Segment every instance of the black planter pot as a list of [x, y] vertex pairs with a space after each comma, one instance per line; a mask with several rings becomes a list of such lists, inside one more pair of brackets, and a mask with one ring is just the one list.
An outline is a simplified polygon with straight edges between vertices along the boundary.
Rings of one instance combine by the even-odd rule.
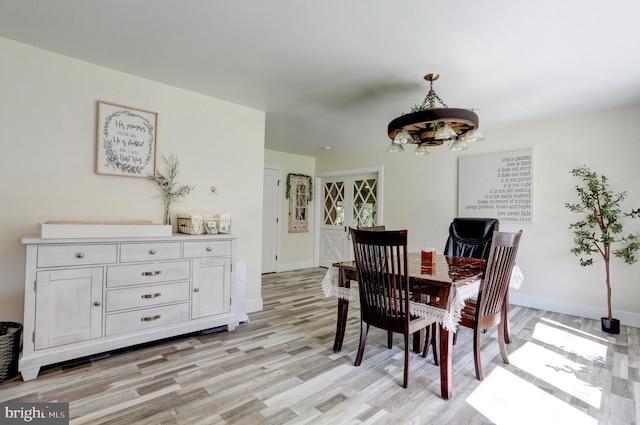
[[619, 319], [614, 318], [610, 320], [606, 317], [602, 317], [601, 319], [601, 323], [602, 331], [612, 334], [619, 334], [620, 332], [620, 323]]

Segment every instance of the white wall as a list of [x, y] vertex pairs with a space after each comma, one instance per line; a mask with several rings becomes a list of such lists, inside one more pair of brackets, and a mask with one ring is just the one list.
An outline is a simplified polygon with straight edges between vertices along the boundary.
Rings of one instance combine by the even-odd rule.
[[289, 200], [285, 198], [286, 190], [286, 179], [288, 173], [301, 174], [315, 177], [315, 158], [269, 150], [265, 150], [265, 166], [278, 166], [282, 171], [281, 193], [282, 193], [279, 222], [280, 250], [277, 267], [278, 272], [313, 267], [314, 244], [313, 231], [315, 225], [314, 216], [314, 204], [318, 201], [317, 197], [318, 193], [314, 186], [313, 200], [309, 203], [309, 232], [301, 233], [288, 233]]
[[[516, 304], [593, 318], [606, 315], [606, 290], [604, 278], [604, 266], [601, 261], [590, 267], [581, 267], [577, 258], [571, 254], [573, 235], [567, 226], [581, 217], [565, 209], [565, 203], [577, 201], [574, 186], [580, 182], [571, 176], [570, 170], [583, 164], [609, 177], [613, 191], [628, 191], [628, 197], [623, 206], [625, 210], [640, 207], [640, 187], [637, 183], [636, 160], [640, 155], [640, 137], [637, 128], [640, 106], [578, 116], [572, 116], [496, 130], [483, 130], [486, 140], [475, 144], [459, 155], [472, 155], [532, 148], [534, 161], [533, 222], [528, 224], [501, 223], [501, 231], [524, 230], [517, 261], [526, 277], [522, 289], [511, 292], [511, 301]], [[396, 154], [385, 153], [386, 143], [381, 139], [380, 148], [346, 155], [323, 156], [316, 160], [316, 173], [377, 165], [384, 165], [384, 215], [387, 228], [409, 228], [409, 249], [416, 250], [424, 246], [435, 246], [442, 252], [450, 221], [457, 213], [457, 154], [443, 147], [431, 149], [432, 155], [421, 157], [412, 156], [411, 150]], [[624, 324], [640, 327], [640, 283], [638, 277], [640, 262], [630, 266], [615, 257], [612, 262], [613, 309]], [[627, 233], [640, 231], [640, 220], [625, 220]]]
[[[172, 207], [174, 224], [176, 213], [183, 211], [203, 211], [224, 212], [232, 214], [232, 232], [238, 236], [238, 258], [247, 263], [247, 306], [261, 306], [261, 221], [254, 218], [261, 216], [265, 113], [93, 65], [5, 39], [0, 38], [0, 91], [2, 98], [0, 105], [0, 320], [22, 321], [24, 284], [24, 247], [20, 241], [23, 235], [39, 235], [39, 223], [48, 220], [152, 220], [160, 224], [163, 219], [163, 201], [154, 182], [149, 179], [99, 175], [95, 173], [97, 100], [102, 100], [158, 112], [157, 150], [161, 168], [161, 155], [173, 153], [182, 161], [178, 183], [195, 185], [195, 189], [184, 201]], [[216, 196], [209, 191], [210, 186], [219, 188]]]

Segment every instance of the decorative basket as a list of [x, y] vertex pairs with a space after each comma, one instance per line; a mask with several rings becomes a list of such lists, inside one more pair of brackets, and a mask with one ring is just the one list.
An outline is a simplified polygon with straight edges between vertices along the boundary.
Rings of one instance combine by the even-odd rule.
[[202, 217], [198, 218], [190, 217], [184, 217], [178, 216], [178, 231], [181, 233], [193, 235], [198, 235], [206, 233], [204, 225], [204, 221]]
[[23, 328], [20, 323], [10, 322], [0, 322], [0, 383], [17, 375], [18, 371], [18, 360], [21, 347], [21, 337]]
[[231, 234], [231, 218], [216, 218], [206, 217], [204, 225], [206, 233], [211, 234]]

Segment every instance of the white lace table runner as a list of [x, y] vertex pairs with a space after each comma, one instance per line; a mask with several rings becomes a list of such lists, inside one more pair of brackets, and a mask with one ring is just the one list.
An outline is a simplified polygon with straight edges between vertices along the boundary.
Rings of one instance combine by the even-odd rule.
[[[441, 324], [445, 329], [455, 332], [461, 318], [461, 314], [465, 300], [477, 297], [480, 284], [479, 279], [459, 288], [452, 287], [453, 293], [449, 305], [449, 310], [445, 310], [440, 308], [417, 302], [410, 302], [410, 311], [413, 315], [429, 319], [431, 321]], [[348, 301], [353, 302], [358, 299], [358, 292], [357, 287], [346, 288], [338, 286], [339, 272], [338, 268], [334, 267], [330, 267], [325, 275], [321, 284], [325, 297], [334, 297]], [[524, 281], [524, 277], [520, 268], [515, 264], [511, 277], [510, 288], [519, 289]], [[353, 284], [358, 282], [352, 281]]]

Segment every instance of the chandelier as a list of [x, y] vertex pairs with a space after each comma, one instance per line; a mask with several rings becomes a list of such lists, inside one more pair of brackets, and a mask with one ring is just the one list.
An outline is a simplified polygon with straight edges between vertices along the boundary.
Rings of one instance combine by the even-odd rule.
[[[439, 73], [429, 73], [424, 76], [425, 80], [429, 81], [430, 88], [423, 102], [413, 107], [410, 112], [392, 120], [388, 126], [388, 135], [392, 141], [386, 151], [391, 152], [404, 152], [404, 145], [411, 144], [417, 145], [414, 155], [429, 155], [428, 147], [442, 145], [447, 142], [450, 150], [457, 151], [468, 149], [468, 143], [485, 139], [478, 130], [479, 120], [477, 114], [471, 110], [454, 108], [449, 108], [433, 90], [433, 82], [439, 78]], [[440, 106], [435, 105], [437, 100]]]

